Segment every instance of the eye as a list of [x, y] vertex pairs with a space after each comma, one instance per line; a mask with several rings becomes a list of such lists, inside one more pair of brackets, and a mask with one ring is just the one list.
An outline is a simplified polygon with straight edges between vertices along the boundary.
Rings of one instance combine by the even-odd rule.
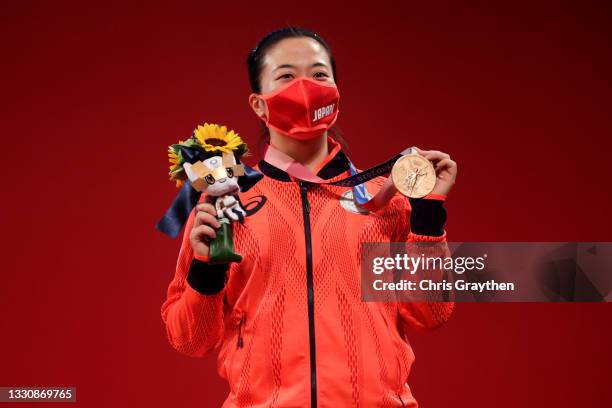
[[215, 183], [215, 181], [214, 177], [210, 174], [209, 174], [205, 176], [205, 179], [208, 184], [211, 185]]
[[232, 178], [233, 176], [233, 169], [231, 168], [226, 168], [226, 170], [228, 177]]
[[325, 79], [329, 78], [329, 75], [327, 73], [323, 72], [318, 72], [314, 74], [313, 77], [317, 79]]
[[290, 73], [286, 73], [278, 77], [277, 80], [289, 80], [293, 79], [293, 74]]

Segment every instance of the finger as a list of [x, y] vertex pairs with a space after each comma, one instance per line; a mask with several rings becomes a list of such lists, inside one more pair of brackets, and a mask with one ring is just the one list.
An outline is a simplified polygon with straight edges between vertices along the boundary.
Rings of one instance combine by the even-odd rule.
[[194, 222], [194, 227], [197, 227], [201, 225], [209, 225], [217, 228], [221, 225], [220, 224], [216, 216], [209, 213], [207, 212], [201, 211], [197, 213], [196, 214]]
[[431, 161], [437, 161], [449, 158], [451, 157], [447, 154], [439, 151], [431, 150], [423, 154], [424, 157]]
[[438, 172], [444, 169], [445, 170], [452, 172], [456, 167], [456, 162], [455, 162], [449, 158], [441, 160], [435, 165], [436, 172]]
[[456, 162], [449, 158], [445, 158], [436, 163], [436, 169], [442, 168], [445, 167], [454, 167], [456, 166]]
[[202, 241], [206, 239], [206, 238], [213, 239], [216, 237], [216, 233], [214, 229], [211, 227], [207, 225], [201, 225], [199, 226], [194, 228], [191, 233], [193, 238], [199, 241]]
[[217, 198], [218, 197], [205, 193], [207, 192], [202, 192], [198, 201], [198, 203], [210, 203], [214, 204]]
[[210, 203], [198, 203], [196, 207], [196, 211], [199, 212], [205, 212], [214, 215], [216, 215], [216, 210], [214, 206]]
[[194, 254], [195, 253], [197, 253], [203, 256], [208, 256], [209, 254], [209, 245], [210, 244], [199, 241], [197, 241], [193, 243]]
[[418, 154], [423, 155], [428, 152], [428, 150], [424, 150], [419, 148], [415, 146], [412, 147], [416, 150]]

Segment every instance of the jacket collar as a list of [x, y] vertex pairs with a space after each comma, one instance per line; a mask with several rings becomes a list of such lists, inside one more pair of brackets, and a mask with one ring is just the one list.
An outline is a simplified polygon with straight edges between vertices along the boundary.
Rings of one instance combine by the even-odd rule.
[[[350, 169], [350, 167], [348, 158], [341, 148], [340, 144], [330, 137], [328, 135], [328, 154], [320, 164], [314, 170], [315, 174], [323, 179], [330, 179], [339, 175]], [[262, 159], [258, 163], [258, 168], [265, 176], [282, 181], [293, 181], [293, 178], [287, 173]]]

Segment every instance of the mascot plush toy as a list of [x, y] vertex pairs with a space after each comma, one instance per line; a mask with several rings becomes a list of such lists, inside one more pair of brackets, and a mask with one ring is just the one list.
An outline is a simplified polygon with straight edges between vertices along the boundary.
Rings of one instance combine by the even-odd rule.
[[240, 203], [238, 192], [247, 190], [263, 177], [260, 173], [240, 162], [240, 158], [248, 154], [248, 148], [238, 134], [224, 126], [206, 123], [202, 126], [198, 126], [189, 139], [169, 146], [168, 154], [171, 165], [169, 175], [178, 187], [182, 188], [174, 202], [156, 227], [173, 238], [176, 237], [203, 193], [214, 204], [221, 226], [216, 232], [216, 238], [210, 241], [209, 263], [214, 264], [242, 261], [242, 257], [234, 251], [231, 220], [243, 222], [246, 214]]

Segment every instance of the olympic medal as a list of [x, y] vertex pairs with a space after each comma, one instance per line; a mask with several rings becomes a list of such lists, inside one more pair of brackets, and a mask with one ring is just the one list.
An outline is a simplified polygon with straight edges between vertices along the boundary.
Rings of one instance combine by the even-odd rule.
[[413, 198], [422, 198], [432, 191], [436, 182], [436, 174], [432, 163], [427, 159], [417, 153], [412, 153], [403, 156], [395, 162], [391, 172], [392, 181], [398, 190], [404, 195]]

